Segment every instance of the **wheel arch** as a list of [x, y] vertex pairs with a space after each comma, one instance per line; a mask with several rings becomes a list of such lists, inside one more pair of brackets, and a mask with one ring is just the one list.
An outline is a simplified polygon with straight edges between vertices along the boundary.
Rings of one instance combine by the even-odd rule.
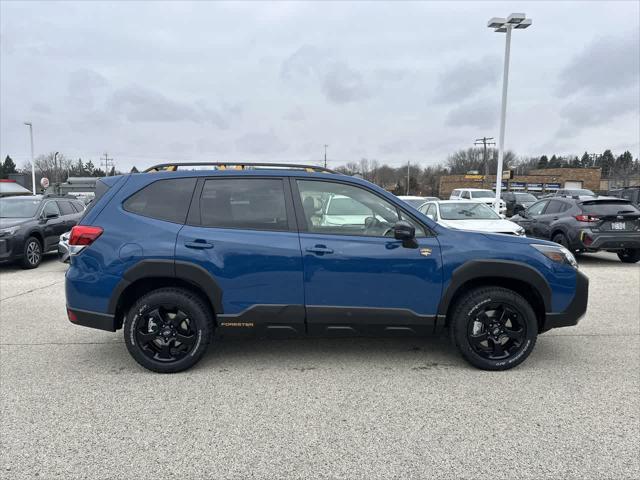
[[534, 268], [520, 262], [501, 260], [472, 260], [459, 267], [454, 271], [449, 285], [445, 291], [439, 305], [438, 316], [446, 318], [447, 325], [453, 308], [460, 297], [474, 288], [488, 286], [497, 286], [509, 289], [521, 295], [530, 303], [536, 314], [540, 330], [543, 330], [546, 317], [546, 312], [551, 311], [551, 289], [545, 278]]
[[35, 229], [30, 231], [26, 236], [25, 234], [24, 240], [25, 244], [28, 239], [28, 238], [33, 237], [37, 238], [40, 242], [43, 252], [45, 248], [44, 239], [43, 235], [39, 230]]
[[129, 308], [139, 298], [150, 291], [165, 287], [178, 287], [187, 289], [200, 296], [214, 315], [223, 313], [222, 302], [222, 291], [213, 277], [203, 268], [193, 263], [168, 260], [143, 260], [127, 270], [113, 292], [108, 305], [108, 313], [113, 314], [115, 318], [116, 328], [121, 328], [124, 316]]

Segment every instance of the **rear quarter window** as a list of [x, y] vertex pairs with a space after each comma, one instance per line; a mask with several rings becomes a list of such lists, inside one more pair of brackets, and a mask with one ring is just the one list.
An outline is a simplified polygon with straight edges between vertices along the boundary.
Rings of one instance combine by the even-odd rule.
[[184, 223], [187, 215], [193, 193], [196, 183], [196, 178], [176, 178], [170, 179], [158, 180], [148, 185], [130, 197], [124, 202], [123, 207], [126, 211], [155, 219], [167, 221], [175, 223]]

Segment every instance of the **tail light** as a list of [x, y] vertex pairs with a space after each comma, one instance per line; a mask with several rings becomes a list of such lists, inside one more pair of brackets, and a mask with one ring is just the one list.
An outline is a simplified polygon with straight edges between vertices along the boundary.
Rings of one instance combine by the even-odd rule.
[[103, 233], [103, 229], [101, 227], [93, 226], [77, 225], [72, 228], [69, 238], [69, 252], [71, 256], [79, 254], [85, 247], [90, 245]]
[[600, 221], [600, 218], [589, 215], [577, 215], [576, 214], [575, 219], [581, 222], [586, 222], [591, 223]]
[[69, 245], [80, 246], [86, 246], [90, 245], [103, 233], [103, 229], [101, 227], [91, 226], [77, 225], [72, 228], [71, 233], [69, 239]]

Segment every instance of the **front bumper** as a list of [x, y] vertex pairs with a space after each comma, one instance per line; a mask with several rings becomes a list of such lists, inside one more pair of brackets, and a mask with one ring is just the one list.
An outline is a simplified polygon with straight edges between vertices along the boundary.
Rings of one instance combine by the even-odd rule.
[[599, 232], [585, 229], [580, 231], [579, 236], [579, 240], [583, 248], [587, 250], [610, 250], [633, 249], [640, 248], [640, 232]]
[[14, 236], [8, 236], [0, 238], [0, 262], [9, 261], [16, 259], [21, 257], [22, 253], [19, 243], [18, 237]]
[[580, 271], [576, 271], [576, 284], [574, 297], [565, 311], [558, 313], [547, 313], [543, 330], [546, 331], [550, 329], [577, 325], [582, 316], [586, 313], [588, 301], [588, 293], [589, 281], [587, 276]]

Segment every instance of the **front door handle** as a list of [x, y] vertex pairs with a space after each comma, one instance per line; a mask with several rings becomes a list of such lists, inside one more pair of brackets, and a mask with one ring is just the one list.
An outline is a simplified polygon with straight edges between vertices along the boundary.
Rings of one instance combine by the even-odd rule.
[[324, 245], [316, 245], [313, 247], [306, 248], [307, 253], [308, 252], [313, 253], [320, 255], [325, 254], [330, 254], [334, 252], [333, 249], [328, 248]]
[[197, 239], [193, 241], [189, 241], [184, 243], [185, 247], [189, 248], [198, 249], [210, 249], [214, 247], [214, 245], [205, 241], [201, 239]]

